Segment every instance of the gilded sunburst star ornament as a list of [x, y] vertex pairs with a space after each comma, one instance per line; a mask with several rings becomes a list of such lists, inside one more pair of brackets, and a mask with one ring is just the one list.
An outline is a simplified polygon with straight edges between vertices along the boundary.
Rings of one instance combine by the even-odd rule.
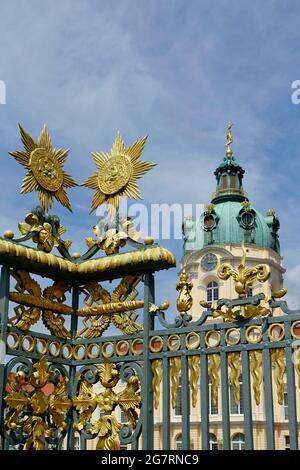
[[135, 199], [141, 199], [141, 194], [136, 181], [157, 164], [139, 160], [145, 144], [147, 137], [136, 141], [127, 149], [121, 136], [118, 132], [112, 147], [111, 153], [99, 152], [92, 153], [93, 158], [97, 168], [97, 172], [86, 180], [82, 185], [90, 188], [96, 191], [92, 203], [90, 212], [94, 211], [101, 204], [106, 201], [108, 205], [109, 212], [114, 215], [119, 205], [120, 197], [125, 196]]
[[76, 186], [77, 184], [70, 175], [63, 170], [63, 166], [67, 157], [69, 149], [56, 149], [52, 147], [51, 139], [46, 127], [44, 126], [38, 138], [37, 142], [19, 125], [22, 142], [24, 146], [24, 150], [11, 152], [10, 153], [18, 162], [26, 168], [27, 172], [22, 183], [21, 193], [26, 193], [34, 191], [38, 191], [41, 204], [46, 212], [52, 206], [54, 197], [64, 206], [71, 211], [70, 202], [64, 188]]

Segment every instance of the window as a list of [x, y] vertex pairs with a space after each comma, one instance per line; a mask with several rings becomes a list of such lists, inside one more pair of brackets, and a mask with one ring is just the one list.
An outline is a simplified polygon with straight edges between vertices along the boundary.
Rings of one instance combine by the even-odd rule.
[[227, 175], [223, 175], [222, 178], [222, 189], [226, 189], [227, 187]]
[[244, 434], [240, 433], [236, 433], [232, 438], [232, 450], [244, 450], [245, 448], [245, 438]]
[[290, 437], [289, 435], [285, 435], [284, 437], [285, 445], [285, 450], [290, 450]]
[[208, 230], [213, 228], [215, 224], [215, 220], [213, 216], [212, 215], [208, 215], [204, 217], [204, 227]]
[[182, 396], [181, 381], [181, 377], [179, 377], [179, 384], [177, 394], [176, 402], [174, 411], [174, 415], [177, 416], [181, 416], [182, 414]]
[[209, 411], [210, 415], [218, 415], [219, 411], [218, 410], [218, 398], [216, 404], [213, 404], [212, 397], [212, 387], [211, 380], [209, 377]]
[[283, 414], [284, 420], [288, 420], [288, 396], [287, 391], [285, 386], [284, 396], [283, 405]]
[[249, 297], [253, 296], [253, 288], [254, 287], [250, 286], [248, 288], [248, 295]]
[[250, 228], [253, 225], [254, 221], [254, 217], [252, 213], [250, 212], [244, 212], [243, 214], [242, 212], [241, 220], [244, 227], [246, 229]]
[[175, 439], [175, 449], [178, 450], [182, 450], [182, 435], [181, 433], [177, 435]]
[[244, 413], [243, 393], [243, 389], [242, 386], [243, 382], [242, 379], [242, 375], [241, 375], [239, 380], [240, 388], [240, 402], [238, 405], [235, 401], [234, 396], [234, 388], [232, 384], [230, 384], [230, 413], [234, 415], [243, 415]]
[[230, 186], [231, 188], [235, 188], [236, 186], [236, 177], [235, 175], [231, 175], [230, 178]]
[[211, 302], [215, 301], [219, 299], [219, 292], [218, 283], [214, 281], [213, 281], [209, 283], [207, 287], [207, 302]]
[[212, 450], [218, 450], [218, 446], [217, 439], [215, 434], [210, 433], [209, 436], [209, 449]]

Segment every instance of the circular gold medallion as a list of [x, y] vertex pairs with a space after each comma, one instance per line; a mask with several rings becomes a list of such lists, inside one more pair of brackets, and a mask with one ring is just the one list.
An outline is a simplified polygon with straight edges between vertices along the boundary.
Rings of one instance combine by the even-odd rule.
[[37, 148], [31, 153], [30, 158], [30, 168], [33, 174], [37, 181], [42, 187], [48, 191], [54, 192], [58, 190], [62, 186], [63, 182], [63, 173], [58, 163], [54, 159], [52, 155], [48, 150], [41, 148]]
[[116, 193], [122, 189], [128, 182], [131, 176], [132, 172], [132, 165], [130, 159], [125, 155], [115, 155], [110, 158], [103, 166], [101, 171], [98, 176], [98, 185], [101, 192], [108, 195]]

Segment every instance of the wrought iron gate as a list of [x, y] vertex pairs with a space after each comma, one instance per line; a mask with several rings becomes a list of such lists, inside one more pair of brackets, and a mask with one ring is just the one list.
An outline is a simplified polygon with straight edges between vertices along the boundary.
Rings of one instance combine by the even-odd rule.
[[[219, 403], [221, 407], [222, 449], [231, 449], [230, 392], [237, 406], [243, 398], [243, 425], [246, 449], [254, 448], [254, 408], [264, 403], [263, 425], [268, 449], [276, 448], [274, 404], [286, 402], [291, 450], [298, 448], [297, 388], [295, 378], [300, 382], [299, 342], [300, 338], [300, 311], [290, 311], [280, 298], [285, 294], [284, 288], [267, 298], [262, 294], [247, 297], [248, 286], [254, 281], [266, 282], [270, 274], [268, 266], [262, 264], [249, 269], [246, 265], [245, 250], [238, 270], [226, 263], [218, 267], [218, 276], [225, 280], [232, 277], [236, 285], [237, 299], [221, 299], [215, 304], [201, 303], [205, 310], [195, 319], [189, 313], [193, 300], [191, 294], [192, 284], [183, 270], [176, 287], [179, 292], [176, 314], [164, 315], [169, 303], [155, 305], [154, 272], [175, 266], [175, 260], [172, 254], [148, 238], [141, 244], [130, 219], [118, 220], [118, 230], [108, 226], [96, 226], [97, 239], [87, 238], [88, 251], [83, 255], [69, 253], [69, 242], [61, 239], [64, 230], [58, 218], [45, 212], [54, 194], [67, 205], [62, 195], [55, 193], [56, 182], [72, 184], [55, 163], [64, 161], [61, 153], [52, 153], [48, 134], [44, 131], [37, 144], [21, 129], [23, 143], [31, 156], [32, 172], [30, 178], [41, 170], [35, 159], [43, 160], [47, 152], [47, 167], [39, 180], [44, 189], [41, 199], [43, 207], [36, 207], [19, 227], [23, 236], [18, 239], [8, 230], [0, 240], [1, 286], [0, 290], [1, 336], [0, 387], [0, 425], [3, 449], [74, 449], [76, 436], [80, 436], [80, 449], [86, 449], [89, 439], [97, 439], [97, 449], [118, 449], [124, 445], [134, 449], [172, 448], [173, 410], [180, 401], [181, 421], [182, 449], [191, 449], [192, 410], [197, 414], [197, 432], [201, 439], [200, 449], [210, 449], [210, 406]], [[126, 150], [138, 159], [144, 144], [144, 140]], [[14, 157], [29, 166], [25, 152], [15, 152]], [[113, 149], [126, 152], [118, 136]], [[106, 165], [109, 160], [98, 154], [98, 164]], [[100, 180], [98, 187], [108, 192], [106, 180]], [[26, 178], [26, 189], [37, 189]], [[157, 420], [162, 423], [160, 436], [156, 429]], [[51, 253], [53, 247], [58, 247], [60, 257]], [[124, 169], [121, 183], [130, 178]], [[143, 285], [144, 292], [141, 299], [138, 291], [139, 285]], [[96, 257], [101, 248], [107, 256]], [[94, 199], [95, 206], [106, 192]], [[37, 247], [31, 247], [26, 244], [30, 239]], [[112, 156], [119, 165], [119, 154]], [[142, 309], [143, 313], [138, 322], [138, 312]], [[88, 182], [94, 190], [94, 179]], [[42, 332], [42, 324], [50, 333]], [[131, 250], [119, 253], [121, 248]]]
[[[183, 271], [177, 286], [179, 293], [177, 304], [179, 312], [173, 322], [165, 319], [166, 304], [159, 307], [155, 306], [153, 266], [168, 267], [175, 263], [172, 255], [159, 247], [143, 245], [142, 250], [97, 259], [96, 265], [97, 279], [80, 285], [56, 279], [53, 285], [41, 291], [38, 283], [28, 271], [20, 269], [17, 264], [39, 253], [4, 238], [0, 243], [2, 268], [1, 275], [1, 338], [2, 344], [1, 377], [1, 431], [4, 448], [74, 448], [74, 433], [80, 435], [80, 446], [84, 450], [88, 439], [98, 437], [98, 449], [114, 449], [130, 444], [132, 449], [171, 448], [172, 414], [177, 402], [181, 398], [182, 415], [181, 419], [182, 449], [190, 449], [191, 409], [198, 409], [202, 449], [210, 449], [210, 406], [220, 400], [222, 412], [222, 449], [230, 449], [230, 386], [237, 405], [243, 395], [243, 421], [246, 449], [253, 449], [253, 407], [265, 401], [265, 431], [268, 450], [275, 448], [274, 401], [282, 405], [287, 396], [290, 445], [293, 450], [298, 447], [297, 408], [295, 375], [300, 383], [300, 368], [298, 356], [300, 333], [300, 312], [288, 310], [285, 302], [277, 299], [283, 292], [275, 293], [267, 305], [263, 294], [231, 300], [223, 299], [212, 305], [196, 320], [188, 314], [192, 300], [190, 295], [191, 285]], [[137, 253], [143, 257], [152, 257], [150, 272], [143, 263], [126, 267], [127, 272], [111, 296], [97, 281], [106, 275], [98, 273], [101, 263], [107, 260], [113, 265], [116, 258], [132, 256]], [[46, 334], [32, 331], [31, 324], [40, 317], [53, 334]], [[161, 443], [155, 435], [154, 416], [158, 407], [162, 423]], [[122, 332], [107, 336], [102, 334], [111, 320]], [[143, 306], [143, 325], [137, 323], [132, 309]], [[138, 281], [144, 283], [144, 300], [136, 300]], [[118, 406], [125, 413], [126, 422], [121, 423], [115, 412]], [[71, 313], [70, 331], [64, 324], [63, 314]], [[69, 307], [64, 299], [70, 288], [72, 293], [72, 303]], [[53, 265], [45, 263], [41, 264], [54, 274]], [[83, 314], [84, 322], [79, 330], [78, 319]], [[11, 256], [12, 250], [18, 250], [18, 257]], [[101, 412], [100, 416], [94, 417], [97, 406]], [[80, 307], [80, 296], [84, 297], [84, 306]], [[12, 290], [12, 280], [16, 285]]]

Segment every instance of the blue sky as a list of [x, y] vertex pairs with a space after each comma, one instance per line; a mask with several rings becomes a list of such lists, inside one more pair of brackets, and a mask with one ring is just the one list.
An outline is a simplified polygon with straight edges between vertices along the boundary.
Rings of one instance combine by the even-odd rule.
[[[145, 176], [141, 184], [144, 200], [148, 202], [208, 203], [215, 184], [213, 172], [224, 155], [226, 127], [229, 122], [234, 122], [234, 154], [246, 171], [244, 186], [254, 206], [262, 211], [274, 206], [281, 221], [280, 239], [291, 305], [296, 306], [300, 283], [300, 255], [298, 235], [300, 228], [299, 182], [300, 168], [300, 105], [291, 104], [292, 82], [300, 78], [300, 6], [299, 1], [266, 1], [128, 0], [122, 1], [86, 0], [2, 1], [0, 8], [0, 79], [5, 81], [7, 89], [6, 105], [0, 105], [0, 128], [1, 174], [0, 229], [14, 228], [37, 201], [35, 194], [19, 196], [19, 188], [24, 171], [7, 152], [21, 147], [17, 127], [19, 121], [36, 138], [44, 122], [48, 125], [55, 146], [71, 148], [66, 168], [79, 183], [95, 171], [90, 152], [97, 150], [109, 150], [118, 128], [127, 143], [148, 134], [149, 138], [144, 153], [144, 159], [158, 163], [157, 167]], [[82, 252], [85, 238], [96, 221], [95, 215], [88, 215], [92, 192], [82, 187], [69, 190], [74, 213], [73, 217], [56, 203], [53, 209], [68, 228], [68, 235], [75, 240], [74, 248]], [[174, 295], [177, 269], [159, 276], [158, 298], [162, 300]], [[182, 242], [164, 241], [164, 245], [172, 250], [180, 260]]]

